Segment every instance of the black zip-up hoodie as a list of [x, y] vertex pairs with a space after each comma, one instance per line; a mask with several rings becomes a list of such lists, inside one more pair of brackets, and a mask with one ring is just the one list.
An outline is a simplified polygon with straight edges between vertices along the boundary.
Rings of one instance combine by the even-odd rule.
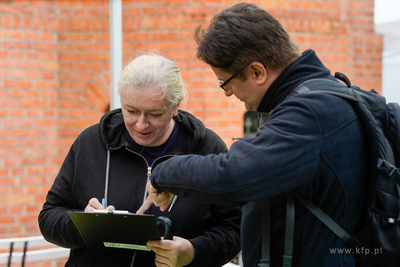
[[[83, 211], [91, 198], [95, 197], [100, 200], [106, 196], [108, 205], [113, 205], [119, 210], [127, 210], [131, 212], [136, 212], [143, 202], [146, 192], [146, 186], [148, 175], [159, 163], [176, 155], [191, 154], [205, 155], [212, 153], [216, 154], [228, 151], [226, 145], [215, 133], [205, 127], [203, 123], [187, 112], [180, 110], [177, 117], [173, 119], [188, 132], [186, 140], [163, 156], [157, 159], [150, 167], [139, 151], [135, 151], [123, 135], [125, 128], [120, 108], [107, 113], [101, 118], [100, 123], [92, 126], [83, 131], [73, 144], [48, 194], [39, 218], [40, 229], [45, 239], [59, 246], [71, 248], [70, 256], [65, 266], [131, 266], [133, 257], [135, 266], [154, 266], [154, 252], [137, 251], [134, 257], [134, 250], [126, 249], [105, 249], [99, 250], [86, 247], [85, 243], [66, 211]], [[187, 239], [195, 246], [195, 258], [189, 266], [221, 266], [236, 256], [240, 249], [239, 231], [241, 212], [239, 208], [205, 204], [186, 198], [178, 198], [171, 212], [161, 212], [158, 208], [153, 206], [146, 212], [158, 216], [166, 216], [170, 218], [173, 224], [173, 234]]]

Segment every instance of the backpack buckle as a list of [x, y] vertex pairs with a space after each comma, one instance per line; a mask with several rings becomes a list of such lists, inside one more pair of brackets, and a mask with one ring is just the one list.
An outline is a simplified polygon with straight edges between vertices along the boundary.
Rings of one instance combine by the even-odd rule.
[[387, 161], [380, 158], [378, 159], [377, 168], [385, 174], [389, 176], [389, 177], [393, 177], [398, 170], [396, 167]]
[[267, 259], [261, 259], [259, 265], [258, 263], [258, 267], [270, 267], [269, 260]]

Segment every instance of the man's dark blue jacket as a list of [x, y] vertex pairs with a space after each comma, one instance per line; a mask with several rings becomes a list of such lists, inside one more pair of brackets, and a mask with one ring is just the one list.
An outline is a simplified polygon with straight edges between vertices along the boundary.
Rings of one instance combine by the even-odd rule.
[[[287, 67], [269, 88], [258, 109], [259, 112], [272, 112], [269, 119], [254, 138], [238, 141], [233, 144], [229, 152], [225, 154], [202, 156], [195, 155], [176, 157], [158, 166], [154, 171], [152, 177], [152, 185], [160, 191], [168, 191], [181, 196], [194, 198], [203, 202], [243, 205], [242, 232], [242, 245], [244, 265], [248, 267], [257, 266], [261, 251], [261, 204], [263, 199], [270, 198], [272, 207], [271, 222], [271, 266], [282, 266], [286, 204], [286, 194], [293, 192], [311, 200], [332, 218], [350, 234], [357, 232], [357, 224], [360, 220], [365, 200], [366, 184], [369, 162], [367, 141], [361, 123], [352, 107], [347, 101], [335, 96], [320, 93], [289, 95], [301, 83], [312, 78], [325, 78], [337, 81], [324, 66], [312, 50], [307, 50], [296, 60]], [[344, 250], [344, 243], [303, 206], [296, 202], [293, 266], [322, 267], [351, 266], [355, 265], [352, 255]]]

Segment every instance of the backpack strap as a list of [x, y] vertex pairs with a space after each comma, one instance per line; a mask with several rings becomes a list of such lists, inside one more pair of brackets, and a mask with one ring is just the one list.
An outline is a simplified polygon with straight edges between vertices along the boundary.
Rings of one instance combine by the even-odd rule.
[[310, 91], [315, 92], [325, 93], [338, 96], [342, 98], [347, 99], [354, 101], [358, 101], [352, 89], [339, 82], [327, 79], [321, 78], [314, 78], [316, 79], [311, 79], [304, 82], [297, 86], [288, 96], [305, 93]]
[[346, 243], [350, 240], [351, 236], [342, 228], [330, 217], [312, 202], [301, 197], [297, 195], [294, 196], [310, 211], [319, 219], [331, 230], [340, 238]]
[[[289, 194], [287, 196], [286, 225], [285, 230], [285, 243], [283, 259], [283, 267], [291, 267], [292, 262], [293, 246], [294, 231], [295, 213], [295, 203], [293, 195]], [[270, 267], [270, 244], [271, 222], [270, 220], [271, 216], [270, 199], [267, 199], [262, 202], [262, 258], [257, 266], [262, 267]]]
[[283, 259], [283, 267], [290, 267], [292, 262], [293, 246], [294, 233], [295, 215], [295, 202], [294, 198], [292, 194], [288, 194], [287, 197], [286, 221], [285, 234], [285, 243]]
[[270, 215], [271, 214], [270, 207], [270, 199], [264, 199], [262, 203], [262, 249], [261, 254], [262, 252], [260, 263], [257, 265], [260, 267], [270, 267], [270, 230], [271, 226]]

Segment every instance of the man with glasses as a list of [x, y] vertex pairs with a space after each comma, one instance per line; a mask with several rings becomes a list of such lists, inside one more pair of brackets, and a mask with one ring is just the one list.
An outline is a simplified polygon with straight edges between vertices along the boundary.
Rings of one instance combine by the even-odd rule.
[[[147, 188], [151, 196], [139, 212], [144, 210], [153, 203], [165, 211], [174, 195], [181, 197], [190, 197], [203, 202], [243, 206], [242, 235], [243, 262], [246, 267], [256, 267], [260, 261], [262, 250], [262, 213], [270, 208], [270, 266], [282, 266], [284, 249], [287, 195], [294, 194], [310, 200], [326, 213], [351, 235], [357, 233], [366, 194], [366, 181], [369, 165], [367, 141], [361, 123], [349, 102], [335, 96], [321, 93], [301, 94], [295, 89], [303, 82], [316, 78], [323, 78], [338, 82], [311, 49], [300, 53], [287, 32], [277, 20], [261, 8], [249, 3], [240, 3], [224, 10], [215, 16], [207, 29], [197, 28], [196, 35], [198, 46], [197, 57], [211, 66], [226, 96], [234, 95], [244, 103], [247, 109], [262, 112], [271, 112], [270, 117], [254, 138], [240, 140], [234, 143], [228, 153], [204, 156], [193, 155], [176, 157], [158, 166], [154, 171]], [[356, 266], [352, 254], [337, 253], [346, 248], [345, 244], [306, 208], [296, 201], [292, 266], [323, 267]], [[267, 199], [271, 204], [265, 208], [262, 203]]]

